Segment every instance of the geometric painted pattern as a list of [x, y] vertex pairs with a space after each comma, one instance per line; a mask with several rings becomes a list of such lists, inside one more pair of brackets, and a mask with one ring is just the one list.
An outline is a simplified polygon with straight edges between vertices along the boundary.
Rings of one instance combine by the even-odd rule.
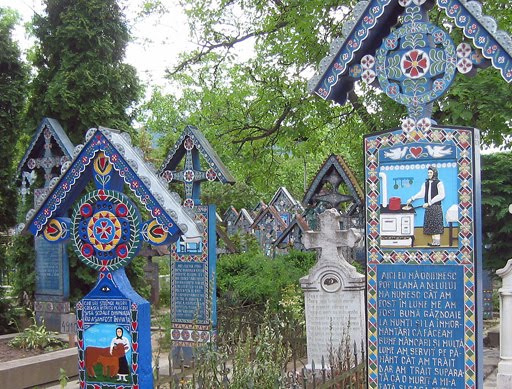
[[[475, 148], [480, 147], [477, 132], [469, 129], [442, 127], [433, 127], [429, 130], [408, 132], [397, 130], [365, 138], [366, 213], [367, 257], [368, 366], [369, 388], [378, 388], [378, 371], [377, 286], [377, 269], [379, 264], [449, 264], [462, 266], [464, 279], [464, 310], [465, 388], [477, 388], [476, 364], [476, 298], [475, 271], [477, 260], [475, 250], [475, 210], [474, 206], [475, 196], [473, 184], [474, 175], [472, 161]], [[379, 175], [379, 152], [386, 149], [404, 146], [410, 142], [430, 144], [435, 143], [454, 146], [457, 160], [457, 177], [459, 226], [458, 247], [443, 247], [439, 249], [395, 248], [380, 247], [380, 209], [379, 202], [381, 185]]]
[[150, 214], [166, 232], [172, 235], [179, 235], [186, 231], [187, 226], [183, 224], [177, 225], [179, 215], [172, 209], [166, 209], [162, 207], [162, 199], [153, 191], [149, 182], [137, 174], [136, 165], [124, 159], [123, 150], [120, 146], [111, 144], [109, 132], [100, 130], [93, 133], [90, 130], [90, 137], [85, 146], [78, 146], [74, 153], [78, 154], [74, 159], [71, 167], [64, 171], [60, 178], [52, 180], [51, 187], [51, 195], [44, 199], [42, 205], [37, 212], [31, 211], [27, 214], [27, 220], [32, 219], [28, 228], [33, 234], [37, 235], [60, 208], [61, 203], [67, 200], [69, 193], [74, 190], [81, 178], [82, 174], [86, 174], [88, 169], [96, 159], [98, 153], [102, 153], [113, 166], [116, 172]]
[[140, 217], [136, 208], [128, 197], [119, 191], [100, 190], [91, 192], [84, 196], [75, 207], [72, 218], [72, 237], [74, 241], [73, 247], [82, 262], [88, 266], [100, 271], [112, 271], [125, 266], [133, 259], [140, 246]]

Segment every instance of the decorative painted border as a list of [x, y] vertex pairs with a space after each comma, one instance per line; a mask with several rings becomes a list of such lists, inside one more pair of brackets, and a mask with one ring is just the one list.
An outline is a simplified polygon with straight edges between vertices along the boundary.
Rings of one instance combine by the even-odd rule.
[[[433, 127], [425, 132], [415, 131], [407, 133], [401, 130], [397, 130], [365, 137], [365, 161], [367, 236], [367, 258], [368, 370], [369, 388], [378, 388], [378, 342], [377, 319], [377, 266], [382, 263], [423, 264], [453, 264], [464, 266], [464, 304], [465, 342], [465, 389], [476, 388], [477, 383], [476, 368], [476, 286], [475, 282], [476, 256], [473, 249], [475, 241], [475, 211], [473, 202], [475, 197], [473, 179], [474, 175], [472, 161], [474, 143], [474, 129], [465, 129]], [[450, 143], [455, 146], [458, 169], [457, 178], [459, 197], [458, 209], [460, 226], [458, 240], [458, 247], [426, 250], [410, 249], [384, 249], [380, 247], [380, 212], [379, 199], [380, 193], [379, 170], [379, 150], [387, 148], [401, 146], [412, 142], [421, 143], [436, 143], [445, 144]]]
[[[90, 384], [86, 383], [85, 355], [84, 342], [84, 323], [81, 319], [83, 316], [83, 305], [81, 301], [76, 304], [77, 324], [77, 337], [78, 359], [78, 366], [80, 389], [111, 389], [115, 386], [115, 389], [139, 389], [138, 358], [139, 358], [138, 347], [138, 305], [132, 302], [131, 309], [131, 326], [132, 350], [132, 359], [130, 369], [132, 379], [132, 383], [128, 384], [118, 383], [113, 384], [111, 383], [94, 383]], [[112, 280], [112, 273], [100, 273], [100, 278], [103, 278], [107, 274], [107, 277]]]
[[314, 92], [324, 99], [328, 98], [332, 89], [338, 82], [340, 77], [346, 70], [354, 57], [356, 52], [361, 49], [363, 43], [368, 36], [370, 30], [374, 28], [382, 15], [384, 14], [385, 8], [397, 0], [372, 0], [367, 6], [361, 15], [356, 15], [361, 18], [364, 13], [364, 19], [358, 21], [354, 28], [346, 38], [341, 45], [336, 41], [332, 44], [331, 51], [336, 48], [340, 49], [332, 57], [327, 57], [323, 60], [327, 61], [332, 59], [332, 63], [326, 68], [322, 75], [318, 85], [313, 86]]
[[475, 47], [481, 49], [484, 56], [491, 61], [493, 66], [500, 70], [502, 76], [508, 83], [512, 82], [512, 39], [505, 32], [497, 30], [496, 21], [492, 18], [482, 14], [481, 4], [476, 1], [446, 0], [437, 0], [438, 6], [445, 10], [446, 15], [453, 20], [458, 27], [463, 29], [464, 35], [472, 40]]
[[[38, 234], [49, 220], [54, 216], [60, 205], [66, 201], [69, 194], [79, 181], [87, 168], [92, 169], [92, 163], [97, 153], [103, 151], [115, 169], [139, 200], [162, 227], [167, 232], [172, 235], [181, 233], [177, 225], [167, 211], [163, 209], [142, 178], [140, 178], [129, 164], [101, 131], [97, 130], [89, 141], [81, 150], [68, 169], [62, 176], [51, 183], [50, 188], [50, 192], [51, 196], [45, 199], [42, 206], [32, 220], [29, 229], [34, 235]], [[29, 219], [32, 215], [30, 213], [27, 216]]]

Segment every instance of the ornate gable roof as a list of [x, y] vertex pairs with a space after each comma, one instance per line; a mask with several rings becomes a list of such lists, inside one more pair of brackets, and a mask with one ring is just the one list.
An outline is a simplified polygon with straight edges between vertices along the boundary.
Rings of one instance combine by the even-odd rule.
[[125, 184], [145, 207], [150, 214], [165, 231], [171, 235], [183, 234], [187, 237], [197, 237], [201, 235], [191, 210], [181, 208], [179, 196], [168, 191], [165, 183], [156, 174], [153, 167], [145, 161], [140, 150], [132, 146], [129, 135], [115, 130], [100, 127], [99, 129], [90, 129], [86, 136], [86, 144], [75, 147], [72, 161], [68, 162], [62, 167], [60, 177], [54, 177], [50, 183], [49, 193], [38, 208], [30, 211], [27, 215], [27, 224], [25, 228], [35, 235], [39, 234], [51, 218], [66, 216], [74, 201], [81, 195], [84, 188], [93, 178], [93, 162], [99, 153], [103, 153], [107, 158], [117, 174], [117, 185]]
[[307, 222], [301, 214], [296, 214], [293, 220], [277, 239], [275, 241], [273, 244], [274, 246], [278, 246], [286, 240], [296, 229], [300, 230], [301, 236], [306, 231], [310, 230]]
[[[328, 203], [330, 207], [337, 208], [340, 203], [347, 201], [351, 201], [355, 207], [364, 204], [364, 194], [353, 173], [349, 166], [341, 156], [334, 155], [330, 155], [319, 169], [316, 175], [306, 193], [303, 200], [303, 204], [308, 205], [312, 205], [320, 201]], [[343, 183], [346, 185], [351, 195], [339, 193], [338, 188]], [[327, 182], [333, 188], [327, 192], [324, 187]]]
[[229, 206], [227, 210], [224, 213], [223, 217], [223, 221], [226, 222], [231, 221], [232, 223], [235, 222], [238, 217], [239, 213], [238, 212], [234, 206]]
[[[247, 225], [248, 227], [252, 225], [254, 221], [250, 214], [249, 213], [245, 208], [242, 208], [239, 213], [237, 220], [236, 218], [235, 225], [238, 227], [240, 223], [241, 225], [240, 227]], [[246, 222], [246, 224], [243, 223]]]
[[269, 203], [269, 206], [273, 206], [280, 212], [287, 212], [292, 213], [298, 210], [303, 211], [302, 206], [289, 192], [285, 187], [280, 187], [276, 192], [273, 197]]
[[[31, 171], [38, 167], [50, 166], [50, 164], [56, 167], [60, 166], [65, 162], [71, 159], [73, 152], [74, 146], [57, 120], [50, 118], [43, 118], [35, 132], [27, 149], [18, 166], [17, 171], [18, 175], [22, 174], [22, 171]], [[49, 158], [57, 159], [54, 161], [50, 161]], [[51, 152], [51, 156], [48, 156], [49, 152]]]
[[278, 210], [273, 206], [269, 205], [258, 214], [251, 226], [252, 229], [259, 229], [262, 224], [265, 224], [265, 221], [269, 219], [266, 218], [271, 218], [275, 223], [275, 225], [284, 230], [287, 226], [281, 217]]
[[[495, 20], [483, 14], [481, 5], [476, 1], [460, 0], [370, 0], [359, 2], [353, 11], [351, 20], [344, 23], [342, 37], [332, 43], [329, 55], [322, 60], [318, 74], [310, 80], [309, 87], [311, 92], [323, 98], [344, 104], [356, 81], [360, 79], [373, 85], [377, 84], [392, 98], [408, 107], [410, 116], [416, 119], [427, 116], [429, 112], [411, 112], [412, 105], [424, 105], [439, 97], [450, 85], [457, 70], [462, 73], [471, 73], [475, 67], [483, 67], [487, 61], [500, 71], [503, 78], [508, 82], [512, 82], [512, 38], [508, 33], [498, 30]], [[438, 5], [473, 44], [476, 51], [465, 41], [455, 48], [448, 34], [441, 29], [429, 23], [425, 15], [434, 2]], [[404, 78], [417, 78], [427, 73], [429, 88], [420, 96], [409, 100], [404, 85], [400, 85]], [[397, 43], [410, 35], [418, 32], [430, 38], [407, 46], [415, 50], [406, 51], [403, 42], [397, 48]], [[406, 25], [422, 27], [414, 31]], [[399, 16], [403, 17], [402, 24], [397, 24]], [[407, 56], [412, 53], [413, 57]]]
[[[185, 184], [186, 199], [185, 200], [187, 206], [192, 206], [200, 203], [200, 183], [206, 181], [217, 181], [233, 184], [235, 181], [210, 144], [200, 130], [193, 126], [187, 125], [179, 138], [169, 153], [158, 173], [160, 175], [170, 183], [178, 181]], [[201, 168], [200, 157], [201, 155], [207, 163], [208, 167]], [[180, 171], [177, 170], [179, 164], [184, 158], [184, 168]]]

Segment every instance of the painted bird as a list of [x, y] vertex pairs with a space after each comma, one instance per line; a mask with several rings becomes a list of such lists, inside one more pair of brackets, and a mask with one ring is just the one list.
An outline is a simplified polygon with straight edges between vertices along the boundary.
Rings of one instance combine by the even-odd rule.
[[393, 160], [397, 160], [402, 159], [405, 155], [408, 149], [407, 145], [406, 147], [392, 149], [384, 152], [384, 156]]
[[449, 148], [448, 149], [444, 146], [432, 146], [428, 145], [424, 147], [426, 148], [429, 155], [434, 158], [439, 158], [444, 157], [451, 154], [453, 149]]

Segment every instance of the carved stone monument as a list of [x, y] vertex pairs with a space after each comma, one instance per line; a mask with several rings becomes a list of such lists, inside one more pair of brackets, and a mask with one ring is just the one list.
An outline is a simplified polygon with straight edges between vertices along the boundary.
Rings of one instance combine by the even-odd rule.
[[512, 333], [510, 330], [510, 324], [512, 321], [512, 259], [509, 259], [506, 266], [496, 272], [502, 279], [502, 286], [499, 290], [500, 296], [500, 361], [498, 364], [497, 385], [497, 389], [507, 389], [512, 387]]
[[[135, 292], [128, 281], [124, 269], [137, 254], [143, 240], [153, 245], [168, 244], [183, 234], [195, 239], [200, 234], [191, 214], [182, 208], [178, 200], [168, 192], [163, 182], [157, 177], [153, 168], [144, 161], [142, 154], [132, 146], [128, 135], [104, 128], [88, 130], [85, 144], [75, 147], [72, 161], [63, 165], [60, 177], [52, 179], [46, 196], [39, 207], [30, 211], [26, 229], [35, 235], [40, 234], [51, 243], [59, 243], [71, 240], [74, 251], [84, 264], [98, 271], [97, 284], [76, 306], [76, 320], [80, 388], [153, 389], [153, 383], [150, 324], [150, 304]], [[127, 187], [144, 207], [151, 219], [143, 223], [140, 211], [129, 197], [122, 192]], [[94, 182], [95, 190], [85, 192], [90, 181]]]
[[355, 229], [339, 230], [341, 216], [336, 209], [328, 209], [319, 215], [320, 221], [320, 231], [307, 231], [303, 236], [303, 242], [306, 249], [320, 248], [320, 254], [316, 264], [310, 271], [308, 276], [301, 278], [300, 283], [305, 295], [305, 300], [308, 364], [314, 363], [319, 365], [323, 356], [326, 363], [329, 363], [330, 355], [335, 354], [340, 347], [353, 347], [354, 343], [359, 351], [365, 339], [365, 277], [356, 270], [341, 254], [340, 248], [344, 246], [353, 247], [363, 240], [363, 234]]

